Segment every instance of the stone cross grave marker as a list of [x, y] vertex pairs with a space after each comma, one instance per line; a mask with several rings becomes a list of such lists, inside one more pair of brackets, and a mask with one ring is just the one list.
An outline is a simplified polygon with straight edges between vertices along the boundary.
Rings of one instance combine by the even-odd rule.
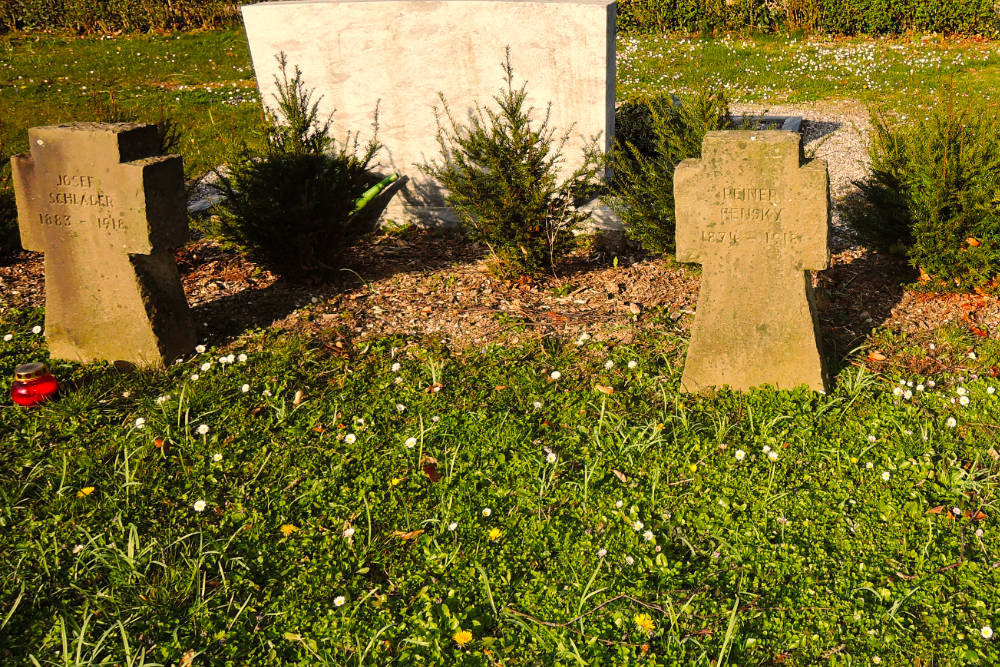
[[702, 263], [703, 273], [693, 331], [682, 379], [682, 389], [693, 393], [724, 385], [739, 391], [766, 384], [788, 389], [803, 385], [820, 392], [826, 389], [809, 273], [828, 266], [829, 205], [827, 164], [819, 158], [803, 162], [800, 135], [790, 131], [714, 131], [705, 135], [701, 158], [682, 161], [675, 171], [676, 251], [678, 261]]
[[159, 366], [191, 350], [195, 342], [194, 326], [170, 250], [184, 243], [187, 230], [183, 169], [180, 155], [158, 155], [160, 142], [154, 125], [78, 123], [29, 129], [30, 153], [12, 157], [13, 180], [23, 248], [45, 253], [46, 303], [45, 330], [52, 357], [84, 361], [123, 361], [142, 366]]

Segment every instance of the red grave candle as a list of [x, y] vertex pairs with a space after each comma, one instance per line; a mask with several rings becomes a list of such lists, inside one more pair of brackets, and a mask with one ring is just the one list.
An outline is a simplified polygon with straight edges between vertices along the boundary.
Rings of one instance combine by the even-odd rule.
[[51, 374], [44, 363], [34, 362], [15, 367], [14, 380], [10, 391], [11, 397], [16, 404], [28, 407], [44, 402], [55, 395], [58, 390], [58, 385], [56, 380]]

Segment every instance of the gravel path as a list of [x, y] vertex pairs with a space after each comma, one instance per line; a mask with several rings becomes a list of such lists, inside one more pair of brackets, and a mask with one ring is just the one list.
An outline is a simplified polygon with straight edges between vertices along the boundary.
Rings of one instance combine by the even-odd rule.
[[840, 204], [846, 197], [857, 189], [853, 182], [864, 178], [868, 172], [867, 145], [870, 124], [867, 110], [863, 105], [853, 102], [822, 102], [793, 105], [777, 105], [762, 107], [733, 105], [733, 113], [759, 114], [764, 110], [768, 115], [804, 117], [802, 129], [806, 154], [825, 159], [828, 163], [832, 199], [834, 203], [832, 214], [832, 252], [852, 249], [856, 247], [842, 218]]

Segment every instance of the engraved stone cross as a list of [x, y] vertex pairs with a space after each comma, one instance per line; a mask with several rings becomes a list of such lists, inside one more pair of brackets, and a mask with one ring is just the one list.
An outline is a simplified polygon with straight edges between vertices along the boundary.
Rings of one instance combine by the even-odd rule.
[[676, 229], [677, 261], [702, 263], [703, 271], [695, 321], [682, 380], [683, 390], [698, 393], [709, 388], [727, 386], [739, 390], [767, 384], [783, 389], [804, 385], [816, 391], [826, 390], [809, 270], [821, 270], [828, 265], [829, 206], [827, 164], [819, 158], [803, 162], [800, 135], [785, 131], [717, 131], [706, 134], [700, 159], [684, 160], [675, 171]]
[[36, 127], [29, 130], [30, 153], [11, 158], [22, 245], [26, 249], [45, 253], [46, 303], [45, 330], [52, 357], [84, 361], [99, 360], [124, 361], [143, 366], [159, 365], [191, 350], [195, 342], [194, 327], [170, 250], [184, 243], [187, 229], [183, 173], [181, 157], [158, 155], [160, 144], [155, 125], [78, 123], [67, 125]]

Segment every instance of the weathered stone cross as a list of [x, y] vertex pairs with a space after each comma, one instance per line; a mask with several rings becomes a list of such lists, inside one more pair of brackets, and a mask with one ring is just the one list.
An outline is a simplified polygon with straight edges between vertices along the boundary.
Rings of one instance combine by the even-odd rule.
[[139, 365], [160, 365], [190, 351], [195, 342], [195, 331], [170, 249], [185, 243], [187, 227], [183, 173], [180, 156], [158, 156], [160, 142], [154, 125], [80, 123], [68, 125], [38, 127], [29, 129], [30, 153], [12, 157], [13, 178], [23, 248], [45, 253], [46, 301], [46, 335], [52, 357], [86, 361], [97, 360], [124, 361]]
[[677, 261], [702, 263], [703, 273], [694, 326], [681, 386], [692, 393], [726, 385], [738, 391], [766, 384], [785, 389], [804, 385], [821, 392], [826, 390], [809, 270], [821, 270], [828, 265], [829, 206], [827, 164], [821, 159], [802, 162], [801, 138], [797, 133], [782, 131], [717, 131], [706, 134], [700, 159], [684, 160], [675, 171], [676, 229]]

